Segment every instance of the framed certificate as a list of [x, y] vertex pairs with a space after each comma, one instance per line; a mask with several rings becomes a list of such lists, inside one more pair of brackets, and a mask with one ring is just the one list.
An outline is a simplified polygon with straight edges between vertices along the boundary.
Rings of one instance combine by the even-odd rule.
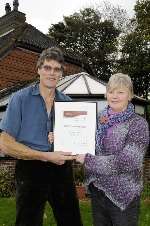
[[54, 151], [68, 151], [73, 153], [71, 154], [81, 154], [90, 153], [94, 155], [95, 153], [95, 142], [96, 120], [96, 109], [97, 107], [95, 102], [55, 102], [55, 116], [54, 137]]

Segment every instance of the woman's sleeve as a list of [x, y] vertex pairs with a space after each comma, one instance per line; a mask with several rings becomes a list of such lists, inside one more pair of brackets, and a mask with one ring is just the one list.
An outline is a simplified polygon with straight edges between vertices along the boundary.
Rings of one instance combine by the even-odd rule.
[[140, 117], [130, 125], [130, 127], [129, 132], [126, 139], [126, 143], [122, 151], [120, 150], [118, 154], [119, 155], [98, 156], [94, 156], [90, 154], [86, 154], [85, 160], [84, 163], [87, 174], [94, 174], [95, 176], [102, 175], [106, 175], [119, 174], [136, 170], [140, 170], [142, 168], [143, 160], [147, 147], [149, 143], [149, 133], [148, 124], [144, 118]]

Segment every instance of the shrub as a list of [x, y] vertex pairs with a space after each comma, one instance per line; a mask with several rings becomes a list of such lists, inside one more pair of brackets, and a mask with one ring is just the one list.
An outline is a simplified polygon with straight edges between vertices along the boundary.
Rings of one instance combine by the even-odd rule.
[[142, 199], [145, 199], [150, 201], [150, 182], [149, 184], [148, 182], [144, 184], [144, 186], [142, 194]]
[[15, 186], [14, 177], [15, 176], [11, 175], [10, 171], [6, 166], [2, 166], [0, 170], [0, 197], [9, 197], [14, 195], [15, 191]]
[[76, 165], [78, 166], [75, 166], [73, 170], [74, 170], [74, 178], [76, 185], [82, 185], [84, 182], [84, 170], [82, 166], [80, 165]]

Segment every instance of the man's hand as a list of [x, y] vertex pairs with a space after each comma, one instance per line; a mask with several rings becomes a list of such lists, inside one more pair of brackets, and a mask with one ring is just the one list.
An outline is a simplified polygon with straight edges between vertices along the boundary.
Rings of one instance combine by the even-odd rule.
[[85, 158], [85, 154], [79, 154], [77, 155], [76, 156], [76, 161], [82, 164], [84, 163]]
[[49, 132], [48, 135], [48, 140], [51, 145], [54, 141], [54, 133], [53, 132]]
[[43, 153], [44, 157], [44, 160], [47, 161], [51, 162], [58, 165], [62, 165], [64, 164], [66, 160], [72, 160], [76, 159], [76, 157], [72, 155], [71, 156], [71, 152], [64, 152], [60, 151], [56, 151], [54, 152], [47, 152]]

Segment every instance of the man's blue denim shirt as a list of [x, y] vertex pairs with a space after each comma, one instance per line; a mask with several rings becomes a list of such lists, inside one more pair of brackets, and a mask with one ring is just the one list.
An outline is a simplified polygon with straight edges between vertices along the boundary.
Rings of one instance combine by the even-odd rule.
[[[39, 84], [25, 88], [17, 92], [12, 96], [10, 100], [5, 114], [0, 124], [0, 129], [6, 132], [15, 138], [17, 141], [22, 143], [33, 149], [41, 151], [52, 151], [52, 145], [48, 141], [48, 132], [53, 130], [54, 115], [54, 111], [53, 107], [49, 116], [48, 116], [44, 100], [40, 94], [39, 88]], [[71, 98], [60, 92], [56, 88], [55, 97], [55, 101], [70, 101]]]

